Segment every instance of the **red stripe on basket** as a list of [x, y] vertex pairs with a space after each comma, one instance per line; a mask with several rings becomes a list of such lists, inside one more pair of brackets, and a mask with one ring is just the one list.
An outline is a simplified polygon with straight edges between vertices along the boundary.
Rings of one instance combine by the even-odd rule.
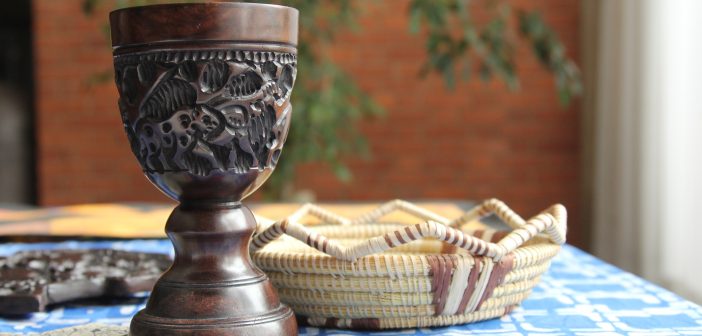
[[432, 302], [435, 306], [435, 315], [440, 315], [444, 308], [447, 298], [451, 279], [456, 265], [454, 256], [442, 255], [428, 257], [432, 273], [432, 290], [434, 294]]
[[[319, 249], [319, 236], [316, 235], [316, 233], [312, 233], [316, 236], [312, 239], [312, 244], [311, 246], [316, 249]], [[311, 233], [310, 238], [312, 235]]]
[[474, 241], [475, 240], [470, 237], [466, 237], [466, 241], [464, 243], [462, 247], [468, 250], [472, 250]]
[[[430, 255], [426, 257], [430, 267], [430, 272], [432, 276], [432, 284], [431, 291], [435, 294], [438, 287], [438, 283], [441, 272], [439, 268], [440, 267], [438, 257], [434, 255]], [[434, 296], [432, 303], [436, 303], [437, 298]]]
[[435, 295], [439, 296], [438, 302], [435, 306], [435, 315], [440, 315], [443, 311], [448, 298], [450, 285], [453, 273], [454, 273], [456, 262], [456, 257], [453, 255], [442, 255], [441, 258], [444, 262], [446, 266], [444, 272], [441, 283], [440, 290]]
[[417, 239], [416, 238], [412, 232], [410, 227], [405, 227], [405, 231], [410, 239], [413, 240]]
[[394, 245], [389, 235], [391, 233], [386, 233], [383, 237], [387, 245], [392, 248]]
[[[421, 223], [417, 223], [419, 224], [415, 224], [415, 227], [417, 231], [420, 235], [427, 235], [425, 234], [427, 233], [422, 231], [422, 226], [423, 224]], [[412, 237], [413, 239], [415, 238], [413, 237]]]
[[398, 240], [399, 241], [403, 244], [406, 243], [406, 242], [399, 231], [395, 231], [395, 235]]
[[474, 264], [470, 271], [468, 278], [466, 287], [463, 294], [458, 308], [456, 314], [463, 314], [467, 306], [468, 302], [474, 291], [483, 257], [474, 257]]
[[453, 234], [453, 230], [447, 230], [446, 242], [449, 242], [447, 243], [451, 244], [455, 241], [453, 240], [457, 237]]
[[492, 294], [495, 288], [503, 282], [506, 275], [508, 273], [512, 270], [513, 266], [514, 259], [514, 255], [511, 253], [506, 255], [494, 266], [489, 278], [487, 285], [483, 294], [476, 308], [477, 311], [484, 301], [488, 299]]

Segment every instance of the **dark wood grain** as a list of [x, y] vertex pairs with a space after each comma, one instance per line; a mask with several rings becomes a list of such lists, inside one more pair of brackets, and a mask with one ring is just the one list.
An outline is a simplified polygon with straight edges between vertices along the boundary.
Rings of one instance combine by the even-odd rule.
[[110, 14], [115, 68], [115, 82], [120, 95], [119, 106], [125, 129], [134, 154], [149, 179], [167, 195], [182, 203], [172, 212], [165, 229], [175, 248], [176, 256], [172, 266], [155, 285], [146, 307], [135, 316], [130, 327], [130, 335], [297, 335], [297, 325], [291, 309], [281, 304], [267, 276], [252, 264], [248, 252], [249, 241], [256, 226], [253, 214], [239, 202], [255, 190], [269, 177], [276, 165], [287, 136], [292, 110], [289, 100], [296, 75], [297, 10], [283, 6], [234, 3], [205, 3], [147, 6], [116, 11]]

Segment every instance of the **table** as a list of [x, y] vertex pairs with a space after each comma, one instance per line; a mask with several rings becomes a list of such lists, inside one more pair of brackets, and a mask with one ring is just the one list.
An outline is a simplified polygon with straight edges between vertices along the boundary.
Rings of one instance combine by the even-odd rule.
[[[620, 270], [572, 246], [565, 246], [562, 252], [555, 258], [549, 271], [522, 306], [503, 318], [484, 322], [446, 328], [422, 329], [372, 333], [376, 335], [470, 335], [474, 334], [505, 335], [533, 334], [544, 335], [602, 335], [611, 334], [702, 335], [702, 307], [687, 301], [676, 295], [634, 275]], [[0, 332], [21, 333], [40, 332], [95, 322], [122, 326], [126, 329], [130, 319], [144, 304], [145, 296], [126, 301], [116, 301], [109, 305], [70, 305], [34, 315], [27, 319], [9, 320], [0, 318]], [[172, 253], [170, 242], [159, 239], [152, 240], [94, 241], [86, 242], [70, 241], [58, 243], [12, 243], [0, 244], [0, 256], [28, 249], [85, 248], [109, 248], [148, 252]], [[300, 335], [365, 335], [369, 333], [300, 327]]]
[[[466, 325], [443, 328], [377, 332], [372, 335], [470, 335], [477, 334], [500, 335], [599, 335], [622, 334], [668, 335], [702, 335], [702, 307], [697, 305], [634, 275], [623, 271], [567, 244], [553, 262], [550, 269], [522, 306], [503, 318]], [[0, 256], [28, 249], [59, 249], [110, 248], [146, 252], [173, 253], [170, 242], [163, 239], [130, 239], [136, 237], [163, 237], [163, 225], [171, 207], [163, 205], [147, 205], [103, 204], [53, 208], [45, 208], [24, 210], [0, 209], [0, 241], [13, 241], [6, 235], [17, 234], [76, 236], [80, 235], [122, 238], [127, 240], [102, 240], [29, 243], [0, 243]], [[37, 313], [26, 319], [0, 319], [0, 333], [37, 333], [94, 323], [117, 326], [118, 334], [125, 334], [130, 318], [145, 304], [146, 293], [132, 299], [98, 304], [69, 304], [44, 313]], [[263, 217], [281, 218], [292, 212], [298, 205], [284, 204], [253, 206], [254, 211]], [[434, 202], [421, 205], [453, 219], [466, 210], [460, 204]], [[369, 333], [301, 327], [300, 335], [365, 335]], [[360, 204], [334, 204], [327, 208], [341, 214], [369, 210], [373, 206]]]

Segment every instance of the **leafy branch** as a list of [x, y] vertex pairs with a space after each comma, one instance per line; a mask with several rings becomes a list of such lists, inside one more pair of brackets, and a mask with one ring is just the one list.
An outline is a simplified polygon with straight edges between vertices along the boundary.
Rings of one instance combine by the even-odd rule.
[[508, 87], [514, 90], [518, 89], [519, 83], [515, 70], [515, 57], [514, 32], [510, 31], [509, 18], [516, 17], [520, 36], [529, 43], [538, 61], [553, 73], [560, 101], [564, 105], [569, 104], [572, 98], [581, 94], [582, 84], [577, 65], [565, 55], [565, 49], [555, 33], [543, 20], [538, 12], [515, 11], [503, 1], [485, 1], [489, 17], [483, 25], [476, 22], [470, 12], [475, 6], [469, 6], [469, 0], [412, 0], [409, 7], [410, 22], [409, 26], [410, 32], [417, 34], [425, 30], [427, 35], [425, 47], [428, 58], [422, 69], [422, 76], [432, 71], [442, 75], [447, 85], [452, 88], [455, 84], [455, 73], [461, 73], [464, 80], [469, 79], [472, 68], [478, 68], [481, 80], [489, 80], [494, 76], [504, 81]]
[[264, 186], [266, 191], [273, 191], [279, 196], [286, 192], [287, 187], [294, 177], [294, 169], [298, 164], [308, 162], [325, 162], [340, 181], [351, 181], [352, 175], [341, 159], [346, 155], [351, 154], [369, 156], [368, 148], [364, 137], [357, 127], [359, 121], [384, 114], [384, 110], [366, 93], [357, 86], [353, 78], [331, 60], [328, 52], [337, 33], [345, 29], [357, 29], [356, 19], [359, 14], [359, 8], [350, 0], [327, 1], [311, 0], [280, 0], [279, 4], [296, 8], [299, 12], [298, 77], [291, 100], [294, 104], [294, 118], [285, 148], [285, 157], [279, 161], [276, 172]]

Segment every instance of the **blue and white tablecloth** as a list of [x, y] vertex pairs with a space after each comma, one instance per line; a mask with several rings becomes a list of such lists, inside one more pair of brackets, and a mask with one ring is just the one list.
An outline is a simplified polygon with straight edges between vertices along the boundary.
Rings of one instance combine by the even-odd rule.
[[[532, 294], [521, 307], [501, 319], [445, 328], [404, 330], [370, 333], [376, 335], [468, 335], [485, 333], [491, 335], [608, 335], [627, 334], [650, 335], [702, 335], [702, 307], [688, 301], [643, 279], [623, 271], [571, 246], [565, 246]], [[45, 313], [37, 313], [26, 319], [0, 319], [0, 332], [25, 333], [39, 332], [96, 322], [106, 324], [128, 325], [131, 316], [144, 306], [145, 297], [102, 305], [86, 306], [70, 305], [59, 307]], [[109, 248], [149, 252], [172, 253], [170, 242], [163, 240], [133, 240], [114, 242], [77, 242], [26, 244], [0, 244], [0, 255], [7, 255], [25, 249], [83, 248]], [[301, 326], [299, 335], [365, 335], [369, 333], [323, 329]]]

